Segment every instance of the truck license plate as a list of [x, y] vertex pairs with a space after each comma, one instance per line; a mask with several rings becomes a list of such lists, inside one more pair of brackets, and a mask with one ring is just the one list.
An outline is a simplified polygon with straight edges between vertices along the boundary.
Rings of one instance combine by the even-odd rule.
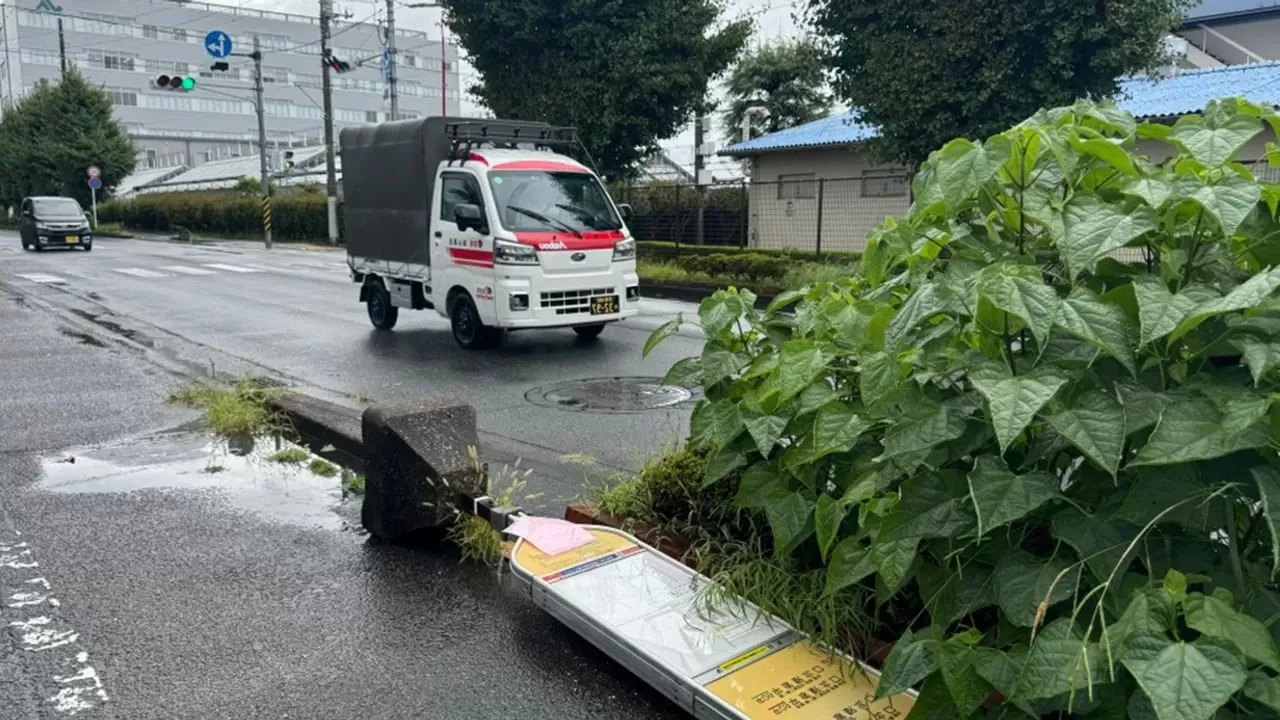
[[619, 296], [615, 295], [592, 298], [590, 308], [591, 315], [602, 315], [617, 314], [619, 311]]

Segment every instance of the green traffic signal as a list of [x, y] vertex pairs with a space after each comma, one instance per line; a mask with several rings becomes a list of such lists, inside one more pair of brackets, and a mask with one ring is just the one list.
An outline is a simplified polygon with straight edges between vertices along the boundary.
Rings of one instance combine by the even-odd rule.
[[196, 82], [194, 78], [188, 76], [182, 78], [182, 89], [188, 91], [194, 89]]

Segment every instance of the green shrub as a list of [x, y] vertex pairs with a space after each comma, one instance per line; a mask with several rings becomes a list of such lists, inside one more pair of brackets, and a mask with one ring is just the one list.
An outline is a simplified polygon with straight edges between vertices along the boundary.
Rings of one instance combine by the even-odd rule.
[[[112, 201], [99, 206], [99, 221], [105, 223], [118, 223], [130, 229], [142, 231], [167, 232], [183, 227], [198, 235], [242, 237], [260, 235], [263, 230], [261, 200], [258, 196], [221, 191], [217, 192], [189, 192], [143, 195], [132, 199]], [[272, 202], [273, 236], [282, 240], [313, 240], [328, 237], [326, 199], [323, 194], [290, 191], [273, 195]]]
[[[1280, 186], [1260, 184], [1233, 156], [1255, 137], [1280, 130], [1276, 111], [1229, 99], [1169, 126], [1140, 123], [1108, 104], [1080, 103], [1046, 112], [982, 143], [956, 139], [931, 156], [915, 179], [912, 212], [872, 234], [858, 275], [791, 294], [759, 312], [749, 291], [721, 291], [700, 306], [705, 350], [671, 368], [667, 383], [702, 386], [705, 396], [692, 415], [690, 442], [711, 447], [711, 458], [693, 499], [726, 484], [736, 488], [735, 505], [767, 525], [773, 558], [800, 573], [823, 572], [825, 595], [875, 598], [879, 635], [896, 642], [879, 683], [882, 697], [916, 686], [931, 717], [1181, 718], [1274, 717], [1280, 710], [1280, 587], [1275, 580], [1280, 558], [1280, 267]], [[1135, 151], [1139, 137], [1166, 143], [1174, 156], [1159, 166]], [[1129, 265], [1113, 258], [1124, 247], [1144, 258]], [[657, 331], [648, 348], [674, 332], [670, 324]], [[778, 308], [799, 299], [791, 315]]]
[[858, 257], [858, 253], [840, 252], [824, 253], [820, 258], [809, 253], [791, 249], [773, 249], [753, 248], [742, 250], [730, 247], [711, 245], [695, 245], [646, 240], [637, 242], [638, 258], [659, 261], [674, 261], [688, 257], [694, 256], [743, 252], [817, 262], [846, 264], [855, 261]]
[[692, 272], [702, 273], [716, 277], [741, 278], [756, 282], [766, 279], [778, 280], [786, 273], [795, 260], [786, 256], [775, 256], [758, 253], [734, 253], [732, 254], [711, 254], [690, 256], [681, 260], [680, 264]]

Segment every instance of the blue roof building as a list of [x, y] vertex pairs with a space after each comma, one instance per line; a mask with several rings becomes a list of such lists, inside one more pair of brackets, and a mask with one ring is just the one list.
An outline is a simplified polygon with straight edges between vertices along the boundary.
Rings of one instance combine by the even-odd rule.
[[[904, 215], [909, 205], [909, 178], [907, 169], [897, 164], [879, 164], [867, 150], [865, 142], [877, 136], [877, 127], [859, 121], [858, 112], [844, 113], [725, 148], [720, 155], [750, 161], [748, 245], [761, 248], [791, 248], [803, 252], [862, 251], [867, 235], [888, 217]], [[1240, 96], [1259, 104], [1280, 107], [1280, 60], [1193, 70], [1179, 70], [1167, 77], [1133, 79], [1123, 82], [1116, 104], [1140, 118], [1163, 121], [1202, 110], [1211, 99]], [[1275, 139], [1266, 132], [1245, 146], [1237, 158], [1278, 181], [1280, 177], [1264, 163], [1265, 141]], [[1139, 141], [1139, 150], [1157, 159], [1170, 152], [1167, 145], [1153, 141]]]
[[[1212, 99], [1240, 96], [1253, 102], [1280, 107], [1280, 61], [1275, 61], [1198, 70], [1183, 70], [1170, 77], [1133, 79], [1124, 82], [1116, 99], [1118, 106], [1139, 118], [1165, 119], [1199, 111]], [[875, 137], [878, 131], [875, 127], [859, 122], [857, 111], [834, 116], [730, 146], [720, 153], [727, 156], [743, 157], [778, 151], [855, 145]]]

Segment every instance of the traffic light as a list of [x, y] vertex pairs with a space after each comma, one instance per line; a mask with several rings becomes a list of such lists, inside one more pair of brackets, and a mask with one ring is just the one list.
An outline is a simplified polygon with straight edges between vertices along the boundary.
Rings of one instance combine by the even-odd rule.
[[293, 161], [294, 152], [290, 150], [286, 150], [284, 153], [284, 166], [286, 170], [290, 170], [294, 168], [295, 165]]
[[196, 82], [195, 78], [189, 76], [169, 75], [161, 75], [154, 80], [154, 85], [159, 89], [190, 91], [196, 88]]
[[353, 69], [350, 64], [331, 55], [323, 57], [323, 63], [335, 72], [340, 74], [351, 71]]

